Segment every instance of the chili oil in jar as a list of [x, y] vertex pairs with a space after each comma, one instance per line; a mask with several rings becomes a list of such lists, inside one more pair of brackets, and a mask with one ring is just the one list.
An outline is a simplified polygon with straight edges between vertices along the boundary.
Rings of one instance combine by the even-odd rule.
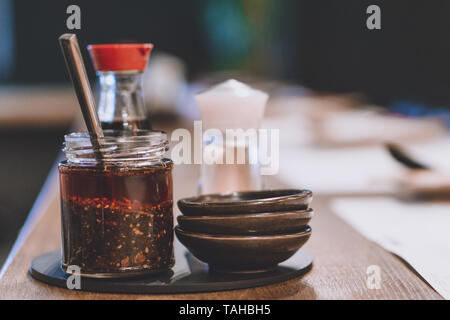
[[100, 139], [100, 153], [93, 149], [88, 134], [76, 133], [66, 135], [64, 149], [67, 159], [59, 164], [62, 228], [62, 266], [65, 271], [69, 265], [79, 266], [82, 276], [93, 277], [126, 277], [135, 275], [167, 271], [174, 265], [173, 244], [173, 211], [172, 160], [163, 157], [169, 148], [166, 134], [162, 132], [142, 130], [131, 132], [105, 130], [105, 137]]

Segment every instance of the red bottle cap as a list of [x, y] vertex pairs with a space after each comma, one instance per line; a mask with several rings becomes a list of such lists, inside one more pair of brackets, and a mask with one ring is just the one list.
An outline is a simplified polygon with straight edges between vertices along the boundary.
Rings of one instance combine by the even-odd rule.
[[89, 45], [88, 47], [94, 66], [97, 71], [114, 71], [137, 70], [142, 71], [145, 69], [150, 53], [154, 46], [155, 45], [149, 43], [147, 44], [103, 44]]

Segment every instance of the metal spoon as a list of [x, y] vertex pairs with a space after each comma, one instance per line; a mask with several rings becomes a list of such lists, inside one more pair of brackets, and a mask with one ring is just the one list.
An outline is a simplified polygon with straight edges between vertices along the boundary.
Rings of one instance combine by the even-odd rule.
[[396, 144], [392, 143], [386, 143], [385, 145], [388, 151], [393, 158], [403, 165], [410, 169], [416, 170], [420, 169], [430, 170], [432, 169], [428, 166], [419, 162], [414, 159], [404, 151], [401, 147]]
[[87, 75], [80, 50], [76, 35], [74, 34], [64, 34], [59, 37], [60, 45], [65, 59], [67, 68], [73, 84], [81, 109], [86, 126], [90, 134], [92, 145], [97, 158], [101, 160], [102, 156], [100, 150], [100, 141], [99, 139], [103, 137], [103, 131], [98, 117], [94, 98]]

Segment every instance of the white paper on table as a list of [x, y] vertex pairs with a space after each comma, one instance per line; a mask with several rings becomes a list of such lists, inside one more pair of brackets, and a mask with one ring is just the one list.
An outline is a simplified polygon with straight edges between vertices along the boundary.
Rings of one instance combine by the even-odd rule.
[[434, 203], [402, 202], [393, 198], [385, 197], [377, 198], [339, 198], [331, 202], [331, 210], [363, 235], [404, 259], [440, 294], [446, 299], [450, 299], [450, 203]]
[[337, 149], [321, 149], [308, 147], [298, 148], [285, 148], [280, 150], [280, 164], [278, 178], [291, 188], [306, 188], [311, 190], [316, 194], [352, 194], [369, 193], [392, 192], [393, 185], [389, 184], [391, 178], [397, 177], [405, 171], [404, 167], [393, 160], [386, 150], [380, 146]]
[[[396, 162], [382, 145], [345, 148], [316, 148], [308, 146], [286, 147], [280, 148], [280, 162], [278, 178], [286, 184], [294, 188], [307, 188], [318, 194], [345, 194], [390, 193], [398, 191], [394, 182], [403, 176], [406, 171], [404, 166]], [[443, 173], [450, 174], [450, 137], [443, 138], [411, 144], [405, 144], [406, 150], [416, 159]]]

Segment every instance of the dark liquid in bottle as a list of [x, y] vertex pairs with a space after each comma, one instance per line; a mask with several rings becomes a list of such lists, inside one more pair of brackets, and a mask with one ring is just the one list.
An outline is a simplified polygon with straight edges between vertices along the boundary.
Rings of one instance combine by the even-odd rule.
[[62, 162], [59, 167], [60, 174], [62, 217], [63, 266], [76, 265], [80, 267], [82, 274], [118, 274], [131, 271], [140, 272], [167, 270], [174, 265], [173, 245], [172, 179], [171, 177], [172, 163], [168, 160], [159, 165], [135, 168], [112, 168], [75, 166]]
[[126, 122], [125, 122], [121, 120], [115, 120], [111, 122], [107, 122], [103, 121], [101, 123], [103, 129], [108, 130], [122, 130], [133, 131], [141, 129], [142, 130], [151, 130], [152, 128], [150, 123], [148, 119], [130, 119]]

